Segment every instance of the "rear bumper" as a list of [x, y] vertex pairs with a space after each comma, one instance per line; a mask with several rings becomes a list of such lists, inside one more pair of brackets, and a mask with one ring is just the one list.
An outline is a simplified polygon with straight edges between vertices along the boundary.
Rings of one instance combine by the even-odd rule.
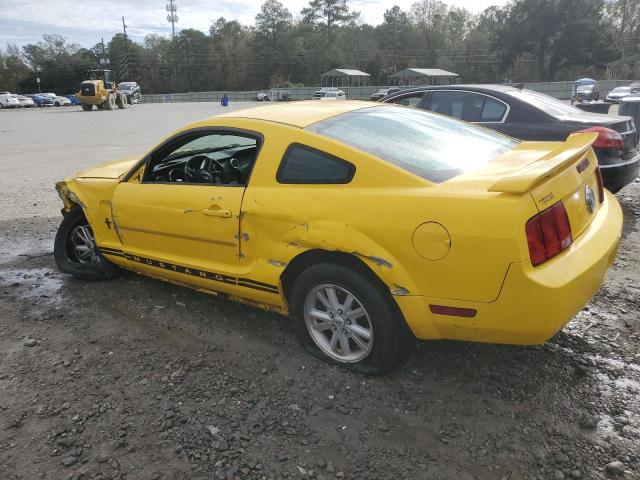
[[601, 171], [605, 188], [613, 193], [615, 193], [631, 182], [638, 178], [640, 170], [640, 153], [631, 159], [618, 164], [606, 165], [600, 164]]
[[[600, 289], [608, 269], [614, 260], [620, 240], [623, 220], [621, 208], [613, 195], [606, 192], [607, 201], [599, 209], [592, 223], [574, 242], [569, 248], [556, 257], [537, 267], [533, 267], [529, 261], [511, 264], [498, 298], [491, 303], [473, 302], [416, 296], [394, 297], [416, 337], [423, 339], [447, 339], [524, 345], [542, 343], [552, 337], [581, 310]], [[429, 306], [435, 304], [477, 310], [476, 316], [469, 318], [435, 314], [430, 311]]]

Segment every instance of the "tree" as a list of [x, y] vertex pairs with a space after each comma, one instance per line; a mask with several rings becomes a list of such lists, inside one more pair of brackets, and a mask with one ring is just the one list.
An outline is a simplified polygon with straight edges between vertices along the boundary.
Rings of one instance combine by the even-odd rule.
[[605, 29], [601, 21], [603, 8], [603, 0], [517, 0], [511, 7], [503, 30], [499, 36], [503, 62], [507, 65], [512, 65], [521, 54], [528, 53], [534, 57], [537, 67], [538, 80], [551, 81], [555, 79], [558, 70], [573, 65], [599, 64], [607, 57], [606, 38], [603, 34]]
[[350, 11], [346, 0], [311, 0], [308, 7], [302, 9], [301, 13], [306, 23], [323, 31], [325, 35], [327, 48], [331, 45], [331, 39], [333, 35], [338, 27], [354, 20], [359, 16], [359, 12], [354, 12]]
[[268, 0], [262, 4], [260, 12], [255, 16], [255, 22], [256, 32], [259, 40], [267, 43], [274, 50], [282, 47], [281, 42], [284, 36], [289, 30], [292, 24], [292, 16], [289, 10], [281, 3], [277, 0]]
[[636, 53], [640, 53], [640, 2], [637, 0], [607, 0], [605, 4], [605, 18], [607, 22], [612, 28], [617, 46], [625, 55]]

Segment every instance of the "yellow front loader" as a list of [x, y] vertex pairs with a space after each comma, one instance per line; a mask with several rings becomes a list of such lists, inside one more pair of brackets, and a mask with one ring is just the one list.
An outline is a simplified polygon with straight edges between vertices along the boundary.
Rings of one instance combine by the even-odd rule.
[[110, 70], [98, 69], [100, 70], [91, 70], [87, 72], [87, 79], [81, 83], [80, 90], [76, 95], [79, 100], [84, 111], [92, 111], [94, 104], [98, 110], [106, 109], [107, 110], [112, 110], [116, 108], [124, 109], [127, 105], [127, 98], [125, 94], [118, 92], [116, 84], [110, 80]]

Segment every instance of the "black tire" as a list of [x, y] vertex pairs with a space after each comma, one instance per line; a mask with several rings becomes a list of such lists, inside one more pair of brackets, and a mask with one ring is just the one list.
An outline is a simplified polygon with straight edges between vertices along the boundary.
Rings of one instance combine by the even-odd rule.
[[114, 110], [116, 107], [116, 101], [113, 94], [109, 93], [103, 105], [106, 110]]
[[82, 110], [85, 111], [91, 111], [93, 107], [93, 105], [89, 104], [81, 104]]
[[[388, 298], [374, 282], [358, 271], [335, 264], [321, 262], [306, 269], [295, 279], [291, 295], [291, 311], [296, 332], [306, 350], [313, 355], [331, 363], [339, 365], [358, 373], [380, 375], [387, 373], [397, 366], [402, 357], [403, 345], [407, 339], [406, 331], [396, 313], [396, 309], [391, 305], [392, 299]], [[326, 353], [316, 344], [307, 327], [304, 314], [305, 302], [310, 292], [316, 287], [325, 284], [332, 284], [348, 290], [361, 304], [369, 315], [373, 334], [373, 346], [366, 357], [354, 363], [337, 360]]]
[[56, 234], [54, 245], [54, 257], [57, 265], [61, 272], [70, 274], [78, 278], [88, 280], [102, 280], [114, 278], [118, 272], [118, 267], [108, 261], [96, 250], [98, 262], [93, 264], [81, 263], [78, 259], [71, 242], [71, 237], [76, 228], [83, 226], [91, 228], [82, 210], [79, 207], [74, 209], [66, 215], [60, 225]]
[[117, 107], [120, 109], [125, 109], [127, 106], [127, 101], [126, 96], [122, 95], [123, 94], [118, 94], [116, 100]]

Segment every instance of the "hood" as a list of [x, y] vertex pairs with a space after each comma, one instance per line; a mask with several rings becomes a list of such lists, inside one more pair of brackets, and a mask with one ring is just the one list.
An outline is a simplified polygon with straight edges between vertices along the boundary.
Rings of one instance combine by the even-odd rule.
[[90, 178], [113, 179], [117, 179], [132, 168], [139, 160], [139, 157], [129, 157], [119, 160], [107, 162], [83, 171], [76, 173], [75, 178]]

